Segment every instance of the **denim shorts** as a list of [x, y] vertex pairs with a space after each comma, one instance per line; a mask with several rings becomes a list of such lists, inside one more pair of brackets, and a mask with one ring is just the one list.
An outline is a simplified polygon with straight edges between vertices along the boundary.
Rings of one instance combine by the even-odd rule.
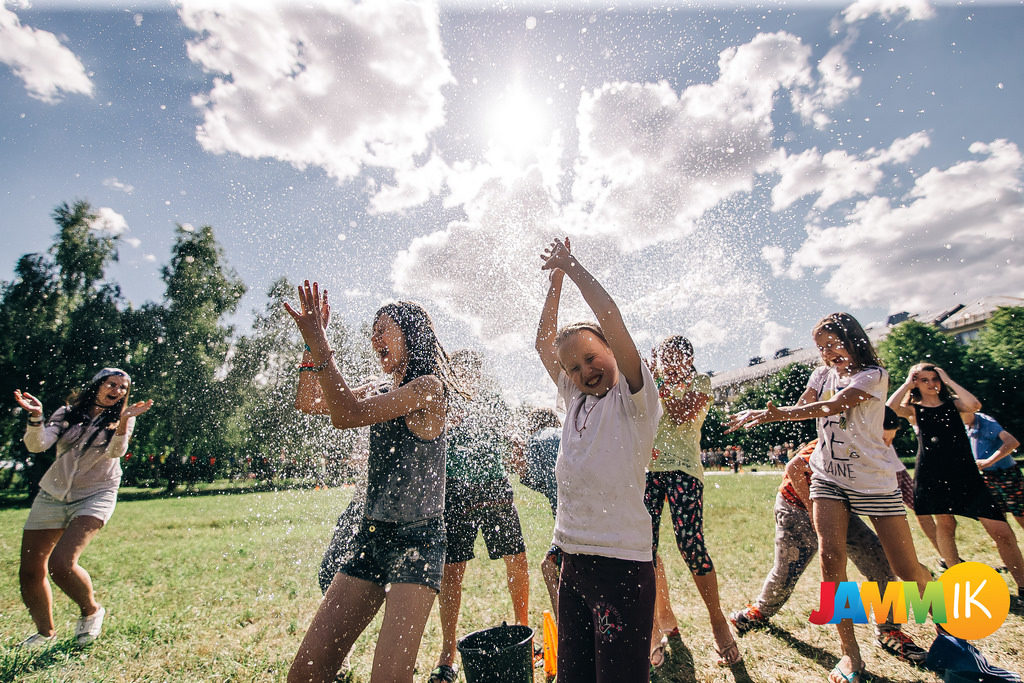
[[337, 572], [383, 586], [399, 583], [424, 585], [439, 593], [444, 568], [445, 550], [445, 530], [443, 517], [409, 522], [387, 522], [369, 519], [364, 517]]
[[43, 490], [39, 491], [34, 500], [24, 527], [25, 530], [41, 530], [66, 529], [74, 518], [85, 516], [98, 518], [105, 524], [112, 517], [117, 497], [117, 487], [98, 492], [76, 501], [65, 502], [55, 498]]

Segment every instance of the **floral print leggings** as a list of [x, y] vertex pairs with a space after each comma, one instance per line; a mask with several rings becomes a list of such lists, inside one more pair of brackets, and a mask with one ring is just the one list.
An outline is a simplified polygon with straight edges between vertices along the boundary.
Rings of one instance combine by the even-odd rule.
[[705, 545], [703, 534], [703, 482], [682, 471], [647, 472], [646, 479], [645, 504], [652, 519], [653, 543], [654, 552], [657, 553], [662, 512], [666, 498], [669, 504], [677, 545], [692, 574], [699, 576], [706, 575], [715, 569]]

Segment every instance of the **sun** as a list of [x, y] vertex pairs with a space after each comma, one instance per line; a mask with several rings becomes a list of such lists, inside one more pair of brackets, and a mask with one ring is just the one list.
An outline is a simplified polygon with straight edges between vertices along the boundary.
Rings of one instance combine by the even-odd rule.
[[542, 145], [548, 129], [548, 119], [543, 104], [534, 98], [521, 86], [517, 84], [508, 88], [498, 96], [491, 109], [487, 120], [488, 142], [489, 148], [513, 159], [521, 159], [535, 154], [538, 147]]

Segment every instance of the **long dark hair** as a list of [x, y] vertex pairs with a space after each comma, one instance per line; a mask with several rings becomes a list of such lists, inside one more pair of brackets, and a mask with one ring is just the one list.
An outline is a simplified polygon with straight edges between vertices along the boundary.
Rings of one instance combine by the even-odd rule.
[[816, 336], [821, 332], [832, 333], [841, 341], [845, 349], [849, 353], [854, 364], [861, 369], [869, 367], [883, 367], [868, 336], [858, 321], [848, 313], [838, 312], [824, 317], [815, 326], [812, 331], [812, 336]]
[[442, 382], [446, 399], [451, 392], [463, 393], [451, 367], [449, 358], [437, 337], [431, 318], [422, 306], [413, 302], [405, 301], [387, 303], [377, 311], [374, 317], [374, 324], [382, 315], [392, 319], [401, 330], [405, 339], [407, 362], [406, 371], [399, 385], [403, 385], [418, 377], [426, 375], [434, 375]]

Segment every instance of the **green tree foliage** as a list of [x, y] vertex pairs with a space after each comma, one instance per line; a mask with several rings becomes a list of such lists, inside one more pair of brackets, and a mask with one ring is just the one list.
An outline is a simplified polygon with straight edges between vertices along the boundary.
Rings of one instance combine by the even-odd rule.
[[1024, 438], [1024, 349], [1024, 307], [1002, 307], [997, 310], [979, 335], [968, 347], [968, 389], [975, 393], [982, 402], [982, 411], [993, 416], [1011, 433], [1020, 438]]
[[953, 377], [962, 377], [967, 349], [955, 339], [943, 333], [938, 327], [915, 321], [906, 321], [892, 328], [888, 336], [878, 344], [877, 351], [890, 376], [890, 392], [905, 381], [909, 368], [918, 363], [927, 362], [943, 368]]
[[[740, 446], [751, 460], [766, 461], [768, 452], [773, 446], [791, 442], [799, 444], [815, 437], [815, 426], [813, 420], [774, 423], [725, 435], [723, 440], [716, 442], [711, 441], [715, 432], [723, 429], [721, 422], [729, 416], [715, 415], [710, 424], [705, 421], [704, 442], [707, 447], [720, 447], [728, 444]], [[806, 388], [812, 369], [808, 364], [792, 363], [771, 374], [761, 382], [744, 389], [730, 408], [734, 412], [746, 409], [763, 409], [770, 401], [779, 406], [794, 405]]]
[[[0, 356], [0, 392], [9, 397], [14, 388], [26, 390], [40, 398], [49, 413], [62, 404], [69, 392], [85, 383], [99, 367], [122, 363], [127, 347], [121, 324], [122, 310], [126, 305], [116, 284], [102, 282], [106, 266], [117, 258], [117, 237], [94, 229], [96, 217], [87, 201], [78, 201], [74, 205], [60, 204], [51, 215], [59, 228], [48, 254], [25, 254], [16, 263], [14, 280], [0, 284], [0, 337], [4, 342]], [[19, 443], [23, 427], [20, 415], [7, 414], [0, 421], [0, 438], [5, 451], [22, 460], [28, 457]], [[37, 465], [27, 474], [28, 483], [34, 484], [50, 462], [47, 455], [32, 459]], [[10, 485], [10, 477], [0, 480], [0, 485]]]
[[[308, 416], [297, 411], [294, 407], [298, 376], [297, 365], [302, 355], [303, 343], [296, 326], [282, 306], [285, 301], [296, 302], [295, 288], [283, 277], [270, 287], [266, 307], [255, 315], [252, 333], [239, 339], [235, 347], [226, 383], [239, 398], [238, 406], [228, 423], [229, 438], [240, 448], [239, 474], [250, 474], [262, 481], [296, 477], [334, 484], [351, 478], [352, 468], [349, 461], [358, 438], [352, 430], [340, 431], [332, 427], [327, 416]], [[339, 315], [327, 329], [332, 348], [349, 381], [356, 382], [369, 374], [368, 339], [355, 339], [340, 321]]]
[[156, 334], [148, 343], [140, 344], [139, 353], [144, 359], [136, 385], [156, 400], [156, 405], [140, 423], [136, 451], [158, 456], [162, 463], [161, 472], [170, 491], [182, 482], [191, 483], [211, 479], [226, 467], [231, 451], [226, 435], [227, 421], [238, 401], [223, 381], [233, 328], [222, 320], [236, 309], [246, 287], [228, 265], [209, 225], [193, 231], [178, 226], [170, 263], [161, 270], [166, 289], [164, 307], [154, 308], [134, 323]]

